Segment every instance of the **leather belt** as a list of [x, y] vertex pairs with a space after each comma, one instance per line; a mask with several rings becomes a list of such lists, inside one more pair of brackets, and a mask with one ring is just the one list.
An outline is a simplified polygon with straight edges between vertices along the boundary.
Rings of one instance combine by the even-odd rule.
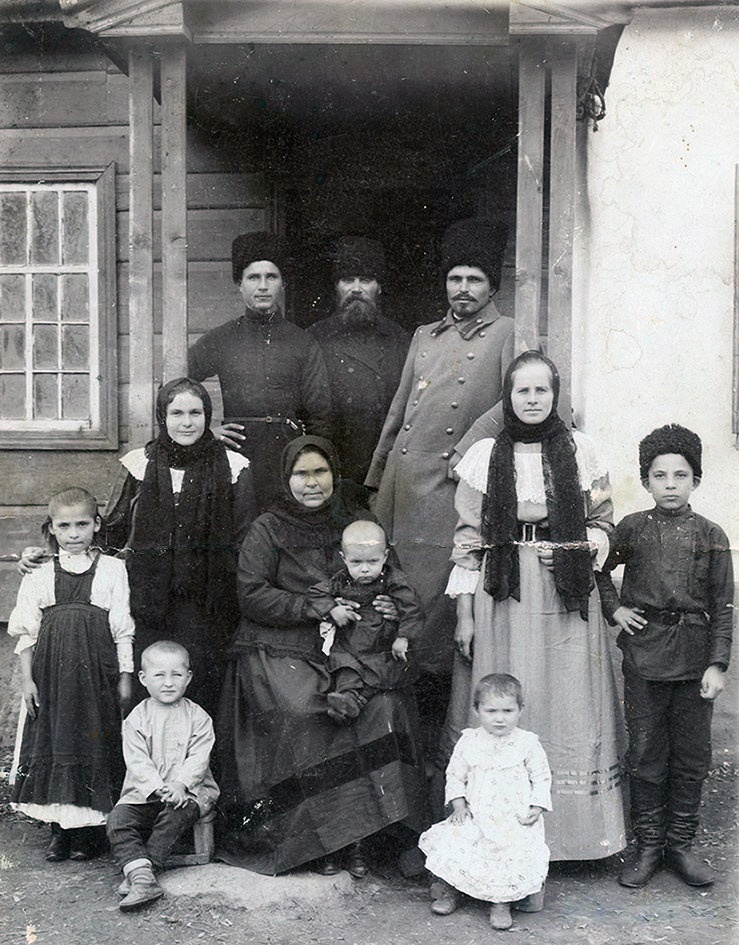
[[517, 524], [517, 536], [519, 540], [524, 542], [545, 541], [550, 540], [550, 531], [549, 527], [538, 523], [525, 522], [519, 521]]

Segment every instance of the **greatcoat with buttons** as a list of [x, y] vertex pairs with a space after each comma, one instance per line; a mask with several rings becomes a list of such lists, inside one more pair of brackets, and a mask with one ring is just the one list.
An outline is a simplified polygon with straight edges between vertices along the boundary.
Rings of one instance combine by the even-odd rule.
[[456, 446], [476, 419], [501, 399], [503, 375], [513, 356], [513, 319], [501, 315], [492, 301], [467, 319], [458, 322], [449, 311], [442, 321], [419, 327], [414, 334], [397, 391], [391, 405], [365, 483], [378, 491], [374, 510], [394, 543], [402, 568], [422, 599], [426, 616], [423, 637], [415, 644], [415, 655], [424, 672], [451, 673], [455, 616], [451, 600], [444, 595], [456, 521], [454, 505], [455, 483], [450, 473], [450, 461]]

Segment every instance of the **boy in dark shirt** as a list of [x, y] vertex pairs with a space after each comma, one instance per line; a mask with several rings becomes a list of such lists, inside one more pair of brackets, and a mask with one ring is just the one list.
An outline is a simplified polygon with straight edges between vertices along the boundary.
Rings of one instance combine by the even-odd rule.
[[[641, 481], [655, 499], [655, 508], [624, 517], [611, 536], [611, 552], [597, 581], [606, 618], [621, 629], [617, 641], [623, 653], [625, 710], [629, 739], [627, 761], [630, 783], [632, 824], [637, 842], [636, 858], [623, 867], [618, 882], [627, 887], [644, 887], [662, 863], [691, 886], [711, 885], [714, 873], [690, 851], [697, 827], [702, 785], [708, 773], [711, 755], [710, 731], [714, 699], [722, 692], [731, 649], [734, 583], [728, 539], [721, 527], [696, 514], [689, 505], [690, 494], [700, 484], [702, 447], [700, 437], [674, 423], [654, 430], [638, 445]], [[620, 599], [609, 574], [622, 563], [625, 567]]]

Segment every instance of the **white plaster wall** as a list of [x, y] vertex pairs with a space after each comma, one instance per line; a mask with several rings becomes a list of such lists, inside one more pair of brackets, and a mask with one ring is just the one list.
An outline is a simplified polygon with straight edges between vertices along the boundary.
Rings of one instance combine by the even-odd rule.
[[650, 503], [638, 479], [637, 448], [639, 439], [656, 426], [677, 421], [698, 432], [704, 443], [704, 481], [692, 499], [693, 508], [725, 527], [735, 549], [739, 549], [739, 454], [731, 431], [735, 168], [739, 161], [739, 10], [724, 7], [638, 10], [620, 39], [606, 96], [608, 114], [596, 133], [588, 131], [583, 156], [583, 178], [577, 214], [573, 398], [582, 424], [603, 446], [614, 482], [617, 519]]

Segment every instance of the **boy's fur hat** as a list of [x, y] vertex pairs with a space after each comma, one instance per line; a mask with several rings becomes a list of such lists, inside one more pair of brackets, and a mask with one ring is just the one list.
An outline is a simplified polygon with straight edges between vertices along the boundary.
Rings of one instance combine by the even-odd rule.
[[243, 272], [252, 262], [264, 260], [272, 263], [279, 269], [284, 281], [287, 281], [287, 271], [289, 267], [288, 249], [283, 239], [276, 235], [266, 232], [253, 232], [237, 236], [232, 243], [232, 270], [234, 282], [238, 284], [242, 281]]
[[646, 436], [639, 444], [639, 456], [640, 476], [642, 480], [646, 480], [652, 463], [657, 456], [668, 454], [682, 455], [690, 465], [695, 478], [702, 478], [702, 444], [699, 436], [685, 427], [672, 423], [656, 429]]

